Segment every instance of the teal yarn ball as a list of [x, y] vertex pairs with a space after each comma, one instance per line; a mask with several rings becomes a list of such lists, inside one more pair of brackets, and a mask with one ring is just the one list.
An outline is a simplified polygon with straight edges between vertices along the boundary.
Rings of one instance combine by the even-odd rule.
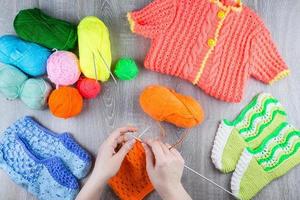
[[20, 90], [22, 85], [28, 78], [25, 74], [18, 69], [10, 65], [6, 64], [0, 63], [0, 94], [1, 92], [3, 96], [8, 99], [11, 100], [17, 99], [19, 96]]
[[43, 79], [41, 78], [32, 78], [30, 79], [29, 79], [23, 84], [21, 89], [20, 96], [21, 99], [29, 108], [39, 110], [43, 109], [47, 106], [47, 102], [49, 94], [51, 93], [52, 89], [51, 85]]
[[123, 80], [131, 80], [136, 78], [139, 72], [138, 66], [137, 65], [133, 59], [129, 58], [122, 58], [120, 59], [119, 59], [116, 65], [114, 72], [118, 79]]

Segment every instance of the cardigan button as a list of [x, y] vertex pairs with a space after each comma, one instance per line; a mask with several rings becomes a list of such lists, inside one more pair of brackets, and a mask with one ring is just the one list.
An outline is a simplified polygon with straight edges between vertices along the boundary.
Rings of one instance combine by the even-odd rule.
[[220, 10], [217, 15], [219, 19], [224, 19], [225, 17], [225, 12], [222, 10]]
[[213, 39], [209, 39], [208, 42], [208, 46], [210, 47], [214, 47], [216, 45], [216, 41]]

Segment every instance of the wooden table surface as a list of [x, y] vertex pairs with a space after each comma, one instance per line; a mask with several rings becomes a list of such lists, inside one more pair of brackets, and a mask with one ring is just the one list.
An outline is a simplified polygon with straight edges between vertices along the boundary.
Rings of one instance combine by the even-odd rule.
[[[14, 34], [13, 20], [18, 11], [22, 9], [37, 7], [42, 9], [50, 15], [77, 23], [85, 16], [94, 15], [102, 19], [109, 26], [113, 58], [114, 63], [119, 57], [128, 56], [135, 58], [139, 63], [141, 72], [136, 80], [123, 82], [119, 81], [117, 86], [111, 81], [103, 85], [103, 91], [97, 99], [84, 102], [84, 110], [80, 116], [72, 119], [64, 120], [56, 118], [50, 114], [48, 110], [42, 111], [34, 111], [26, 108], [21, 101], [8, 101], [4, 98], [0, 98], [0, 130], [3, 130], [17, 119], [25, 115], [33, 116], [45, 126], [57, 132], [70, 131], [82, 145], [95, 155], [98, 147], [113, 129], [131, 122], [142, 130], [149, 126], [153, 127], [147, 137], [155, 136], [158, 132], [157, 124], [144, 114], [139, 106], [138, 97], [143, 88], [150, 84], [159, 84], [169, 86], [184, 94], [194, 96], [202, 105], [206, 114], [206, 119], [202, 125], [191, 130], [189, 136], [181, 147], [180, 150], [188, 165], [229, 190], [231, 174], [225, 175], [218, 172], [212, 164], [210, 157], [213, 140], [219, 120], [224, 118], [233, 119], [246, 104], [259, 92], [270, 92], [279, 99], [286, 109], [289, 117], [289, 121], [296, 126], [300, 127], [300, 78], [300, 0], [248, 0], [243, 3], [254, 9], [263, 19], [271, 31], [273, 37], [292, 72], [289, 77], [270, 87], [252, 79], [248, 83], [243, 101], [238, 104], [230, 104], [216, 100], [191, 84], [176, 78], [151, 72], [143, 69], [143, 60], [149, 47], [149, 40], [143, 38], [130, 33], [126, 17], [127, 12], [136, 9], [141, 8], [148, 4], [151, 0], [1, 0], [0, 13], [0, 34]], [[284, 176], [268, 185], [262, 192], [257, 195], [255, 199], [270, 199], [274, 200], [291, 199], [300, 199], [300, 167], [296, 167]], [[184, 186], [194, 199], [232, 199], [229, 195], [198, 177], [185, 170], [182, 181]], [[0, 200], [26, 199], [35, 199], [23, 189], [12, 182], [4, 172], [0, 170]], [[184, 130], [163, 123], [168, 134], [167, 141], [174, 142]], [[118, 199], [110, 189], [106, 188], [102, 199], [109, 200]], [[146, 199], [159, 199], [158, 195], [154, 192]]]

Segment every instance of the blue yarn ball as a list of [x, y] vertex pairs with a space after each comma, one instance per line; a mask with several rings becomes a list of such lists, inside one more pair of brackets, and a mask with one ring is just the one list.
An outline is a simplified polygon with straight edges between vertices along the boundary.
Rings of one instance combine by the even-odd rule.
[[0, 62], [16, 66], [25, 73], [32, 76], [38, 76], [46, 74], [46, 68], [47, 60], [51, 53], [48, 49], [34, 43], [27, 42], [15, 36], [11, 35], [5, 35], [0, 38]]

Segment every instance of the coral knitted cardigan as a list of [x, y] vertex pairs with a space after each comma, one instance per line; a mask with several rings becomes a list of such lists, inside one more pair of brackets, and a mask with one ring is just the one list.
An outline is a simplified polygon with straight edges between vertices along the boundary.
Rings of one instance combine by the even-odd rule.
[[155, 0], [141, 10], [128, 13], [128, 19], [130, 23], [132, 31], [151, 39], [151, 46], [144, 63], [145, 67], [154, 71], [179, 77], [189, 81], [201, 88], [208, 94], [220, 100], [231, 102], [240, 102], [242, 98], [247, 79], [251, 76], [265, 83], [271, 83], [288, 75], [289, 71], [286, 65], [273, 42], [270, 34], [263, 22], [255, 12], [245, 6], [238, 0]]

